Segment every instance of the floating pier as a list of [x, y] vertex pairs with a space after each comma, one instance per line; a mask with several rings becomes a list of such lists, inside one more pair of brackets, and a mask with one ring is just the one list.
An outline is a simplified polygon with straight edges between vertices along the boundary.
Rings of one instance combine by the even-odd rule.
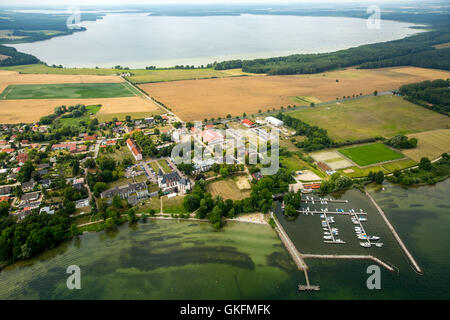
[[[355, 213], [352, 213], [348, 211], [340, 211], [342, 212], [334, 211], [326, 211], [312, 210], [308, 210], [302, 209], [304, 210], [296, 210], [297, 213], [300, 213], [306, 215], [312, 214], [310, 215], [319, 214], [328, 214], [345, 215], [352, 215]], [[359, 212], [355, 214], [361, 215], [367, 215], [367, 213], [365, 212]]]
[[367, 191], [365, 191], [366, 196], [368, 197], [377, 209], [387, 225], [389, 229], [392, 233], [394, 237], [397, 241], [400, 247], [404, 252], [407, 257], [410, 261], [416, 272], [420, 273], [418, 274], [423, 274], [422, 270], [417, 263], [412, 255], [408, 250], [403, 242], [397, 233], [394, 228], [385, 215], [385, 214], [381, 208]]
[[348, 203], [348, 200], [334, 199], [322, 198], [316, 199], [312, 197], [311, 198], [307, 197], [308, 198], [302, 198], [301, 201], [306, 203], [310, 202], [314, 204], [316, 202], [320, 202], [326, 204], [329, 202], [330, 203]]

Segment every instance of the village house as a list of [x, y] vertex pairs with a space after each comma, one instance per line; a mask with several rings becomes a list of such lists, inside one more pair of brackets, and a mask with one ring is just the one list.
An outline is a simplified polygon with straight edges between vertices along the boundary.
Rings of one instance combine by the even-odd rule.
[[28, 204], [35, 201], [39, 199], [40, 195], [39, 192], [32, 192], [30, 193], [26, 193], [21, 196], [21, 199], [22, 203], [26, 203]]
[[249, 128], [251, 128], [255, 126], [255, 123], [248, 119], [243, 119], [242, 122], [243, 125]]
[[127, 145], [136, 161], [138, 161], [142, 160], [142, 155], [139, 150], [137, 146], [131, 138], [128, 138], [126, 141]]
[[21, 184], [21, 187], [24, 192], [32, 191], [35, 185], [35, 182], [33, 181], [27, 181], [29, 182], [25, 182]]
[[22, 166], [28, 159], [28, 154], [24, 152], [20, 153], [19, 152], [17, 156], [16, 159], [18, 162], [19, 166]]

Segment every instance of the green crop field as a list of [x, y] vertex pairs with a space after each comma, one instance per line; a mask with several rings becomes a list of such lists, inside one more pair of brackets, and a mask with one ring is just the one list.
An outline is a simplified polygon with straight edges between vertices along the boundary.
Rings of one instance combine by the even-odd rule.
[[340, 149], [338, 151], [347, 157], [360, 166], [365, 166], [377, 163], [393, 160], [404, 158], [404, 155], [398, 152], [391, 149], [385, 145], [381, 143], [374, 143], [376, 144], [371, 144], [354, 147], [350, 148]]
[[337, 104], [331, 104], [288, 112], [288, 114], [309, 124], [318, 126], [327, 130], [330, 137], [336, 141], [344, 141], [348, 140], [352, 141], [380, 136], [387, 137], [391, 137], [398, 134], [407, 134], [437, 129], [443, 129], [450, 126], [450, 118], [441, 114], [427, 109], [409, 102], [398, 96], [386, 95], [383, 96], [371, 97], [348, 101]]
[[42, 84], [20, 85], [9, 85], [0, 95], [0, 99], [7, 100], [32, 99], [76, 99], [105, 98], [128, 97], [139, 95], [139, 92], [126, 83], [75, 83], [73, 84]]

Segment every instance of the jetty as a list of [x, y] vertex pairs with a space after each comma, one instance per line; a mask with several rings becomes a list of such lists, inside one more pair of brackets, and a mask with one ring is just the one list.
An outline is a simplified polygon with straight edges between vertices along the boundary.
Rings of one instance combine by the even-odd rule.
[[319, 291], [321, 287], [317, 286], [312, 286], [310, 283], [308, 273], [308, 267], [304, 261], [301, 254], [294, 245], [275, 215], [271, 211], [270, 216], [276, 224], [275, 229], [283, 243], [286, 248], [291, 256], [298, 269], [304, 272], [306, 283], [306, 285], [299, 285], [298, 288], [301, 291]]
[[311, 258], [320, 259], [336, 259], [357, 260], [369, 260], [373, 261], [382, 266], [388, 270], [393, 272], [395, 271], [394, 267], [383, 261], [378, 258], [371, 255], [341, 255], [333, 254], [335, 255], [329, 254], [304, 254], [301, 256], [305, 259]]
[[423, 274], [423, 272], [416, 261], [403, 242], [392, 225], [387, 218], [384, 212], [374, 199], [369, 193], [370, 192], [365, 191], [366, 196], [368, 197], [377, 209], [380, 214], [387, 225], [389, 229], [392, 233], [394, 237], [405, 254], [410, 261], [416, 272], [420, 273], [418, 274]]

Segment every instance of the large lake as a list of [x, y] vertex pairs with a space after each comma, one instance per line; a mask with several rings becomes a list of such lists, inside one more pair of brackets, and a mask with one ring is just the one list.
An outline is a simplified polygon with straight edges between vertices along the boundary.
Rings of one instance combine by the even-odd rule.
[[199, 65], [221, 60], [236, 59], [264, 58], [299, 53], [312, 53], [329, 52], [361, 45], [400, 39], [421, 31], [410, 28], [414, 24], [381, 20], [381, 29], [369, 29], [365, 19], [334, 17], [281, 16], [273, 15], [210, 16], [194, 17], [155, 16], [139, 13], [109, 13], [102, 20], [81, 23], [88, 30], [86, 31], [38, 42], [11, 45], [21, 51], [32, 54], [48, 64], [61, 64], [66, 67], [111, 67], [118, 64], [134, 68], [140, 68], [152, 65], [163, 67], [179, 64]]

